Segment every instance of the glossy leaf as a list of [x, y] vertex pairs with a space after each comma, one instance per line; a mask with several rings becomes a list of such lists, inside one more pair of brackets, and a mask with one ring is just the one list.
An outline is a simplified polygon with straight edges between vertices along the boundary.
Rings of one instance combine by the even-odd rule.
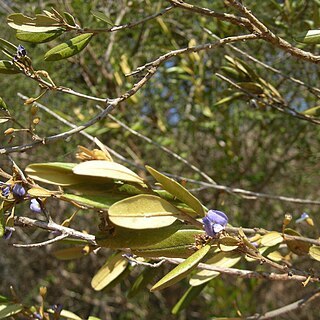
[[[63, 309], [60, 314], [60, 318], [70, 320], [83, 320], [83, 319], [74, 313], [68, 310]], [[54, 314], [55, 311], [52, 309], [48, 309], [47, 312], [50, 312], [48, 313]]]
[[[241, 258], [241, 254], [237, 252], [219, 252], [215, 254], [214, 255], [214, 256], [208, 259], [205, 263], [209, 265], [220, 267], [225, 267], [225, 268], [234, 266], [235, 264], [239, 262]], [[207, 282], [218, 276], [220, 273], [216, 271], [206, 270], [200, 270], [194, 275], [190, 278], [189, 283], [192, 286], [197, 286]]]
[[136, 279], [134, 283], [131, 286], [129, 291], [127, 295], [129, 299], [135, 296], [149, 284], [155, 277], [159, 272], [161, 268], [146, 267], [140, 274]]
[[23, 306], [20, 304], [0, 303], [0, 319], [3, 319], [9, 317], [18, 313], [23, 310]]
[[57, 29], [57, 30], [46, 32], [29, 32], [18, 30], [16, 34], [16, 38], [20, 40], [25, 42], [36, 43], [43, 43], [48, 42], [60, 36], [66, 30], [62, 29]]
[[147, 247], [155, 244], [167, 239], [169, 237], [178, 231], [183, 225], [180, 221], [176, 221], [176, 222], [169, 226], [162, 228], [152, 229], [148, 229], [136, 230], [124, 228], [116, 226], [108, 232], [100, 233], [96, 236], [96, 240], [99, 246], [115, 249], [127, 248], [136, 249]]
[[55, 30], [60, 29], [62, 25], [60, 22], [53, 18], [49, 17], [46, 15], [38, 14], [35, 18], [31, 18], [20, 13], [13, 13], [15, 14], [10, 14], [7, 18], [8, 25], [13, 28], [19, 30], [30, 32], [46, 32]]
[[18, 69], [10, 60], [0, 60], [0, 74], [16, 74], [20, 73], [19, 67]]
[[[312, 245], [303, 241], [297, 240], [285, 239], [285, 241], [289, 249], [289, 250], [298, 255], [305, 255], [309, 253], [309, 250], [311, 246]], [[301, 234], [293, 229], [288, 228], [284, 230], [284, 233], [287, 234], [295, 236], [301, 236]]]
[[154, 229], [169, 226], [175, 221], [180, 214], [179, 210], [163, 199], [159, 197], [145, 194], [146, 195], [138, 195], [120, 201], [116, 203], [109, 208], [109, 220], [116, 225], [126, 228], [133, 229]]
[[177, 182], [167, 177], [161, 173], [149, 166], [146, 166], [146, 168], [153, 177], [161, 184], [163, 188], [181, 201], [188, 205], [191, 208], [195, 211], [198, 215], [203, 216], [205, 215], [205, 211], [204, 208], [198, 199], [195, 197], [186, 189]]
[[188, 258], [183, 262], [176, 267], [167, 274], [152, 287], [150, 291], [154, 291], [163, 289], [176, 283], [183, 279], [189, 274], [192, 272], [192, 271], [198, 264], [206, 255], [209, 251], [210, 249], [210, 245], [206, 245], [197, 251]]
[[314, 259], [318, 261], [320, 261], [320, 246], [318, 246], [312, 245], [309, 250], [309, 255]]
[[133, 253], [139, 256], [146, 257], [162, 257], [160, 256], [186, 258], [190, 256], [194, 252], [195, 236], [200, 234], [204, 234], [204, 231], [196, 229], [180, 229], [174, 233], [158, 243], [141, 248], [133, 250]]
[[175, 315], [177, 314], [184, 309], [193, 301], [199, 297], [199, 295], [206, 285], [206, 283], [203, 284], [195, 287], [189, 287], [188, 289], [180, 299], [175, 305], [172, 310], [171, 313]]
[[119, 163], [101, 160], [94, 160], [92, 161], [87, 161], [79, 164], [73, 168], [73, 172], [78, 175], [98, 177], [103, 177], [118, 180], [137, 183], [142, 184], [144, 180], [135, 173], [129, 169]]
[[48, 61], [55, 61], [68, 58], [74, 55], [75, 55], [81, 51], [87, 46], [91, 39], [93, 35], [93, 33], [86, 33], [75, 37], [69, 40], [68, 41], [58, 45], [48, 51], [45, 55], [44, 59]]
[[107, 260], [107, 261], [98, 271], [93, 278], [91, 282], [91, 285], [94, 290], [99, 291], [103, 289], [104, 288], [118, 277], [124, 272], [128, 265], [128, 260], [122, 257], [122, 253], [119, 253], [114, 256]]
[[95, 10], [91, 10], [91, 13], [98, 19], [104, 22], [105, 22], [110, 25], [113, 26], [114, 24], [110, 18], [102, 12], [100, 11]]
[[262, 237], [260, 241], [262, 246], [270, 247], [278, 244], [282, 242], [283, 240], [283, 239], [282, 235], [278, 232], [273, 231], [269, 233], [268, 233]]

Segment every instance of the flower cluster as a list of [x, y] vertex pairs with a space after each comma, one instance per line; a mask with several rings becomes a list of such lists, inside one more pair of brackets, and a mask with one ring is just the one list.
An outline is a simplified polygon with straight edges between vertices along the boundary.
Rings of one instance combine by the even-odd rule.
[[225, 213], [222, 212], [217, 210], [209, 210], [206, 216], [202, 219], [205, 231], [208, 236], [213, 237], [220, 232], [225, 229], [226, 226], [228, 222], [228, 218]]

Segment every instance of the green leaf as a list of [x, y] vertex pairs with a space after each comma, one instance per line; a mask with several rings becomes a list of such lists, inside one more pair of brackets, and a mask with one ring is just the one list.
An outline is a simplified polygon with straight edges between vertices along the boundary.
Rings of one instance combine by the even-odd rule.
[[[237, 252], [218, 252], [212, 257], [205, 262], [206, 264], [219, 267], [223, 267], [225, 268], [234, 266], [235, 264], [239, 262], [241, 258], [241, 254]], [[207, 282], [218, 276], [220, 273], [216, 271], [206, 270], [200, 270], [190, 278], [189, 283], [192, 286], [197, 286]]]
[[[298, 255], [305, 255], [309, 253], [309, 250], [311, 246], [312, 245], [303, 241], [297, 240], [285, 239], [285, 243], [286, 243], [289, 249], [289, 250]], [[293, 229], [288, 228], [284, 230], [284, 233], [287, 234], [295, 236], [301, 236], [301, 234]]]
[[[79, 316], [72, 312], [67, 310], [63, 309], [60, 314], [60, 318], [66, 318], [68, 320], [83, 320], [83, 319], [79, 317]], [[52, 309], [48, 309], [47, 312], [54, 314], [56, 312]]]
[[306, 110], [302, 112], [303, 114], [311, 116], [320, 116], [320, 106], [315, 106], [317, 107], [313, 107]]
[[83, 249], [84, 247], [82, 246], [80, 247], [74, 247], [61, 249], [53, 251], [52, 254], [56, 259], [61, 260], [71, 260], [80, 258], [84, 256], [85, 254]]
[[107, 260], [107, 261], [98, 271], [93, 278], [91, 282], [91, 285], [94, 290], [99, 291], [106, 287], [109, 284], [122, 274], [126, 269], [128, 265], [128, 260], [122, 257], [122, 253], [119, 253], [114, 256]]
[[223, 237], [218, 240], [219, 247], [221, 250], [222, 251], [230, 251], [234, 250], [238, 248], [240, 244], [239, 239], [229, 236], [225, 236], [227, 237]]
[[264, 91], [262, 87], [262, 86], [257, 83], [251, 82], [240, 82], [238, 83], [237, 83], [241, 88], [250, 93], [255, 94], [262, 94]]
[[120, 201], [116, 203], [109, 208], [109, 220], [116, 225], [126, 228], [133, 229], [154, 229], [169, 226], [175, 221], [180, 214], [180, 211], [165, 200], [159, 197], [152, 195], [148, 195], [138, 195]]
[[0, 238], [2, 238], [5, 232], [5, 220], [4, 211], [5, 213], [4, 206], [4, 201], [1, 201], [0, 206]]
[[68, 12], [64, 12], [64, 15], [66, 20], [68, 24], [72, 26], [76, 26], [75, 18], [69, 13]]
[[3, 74], [16, 74], [20, 73], [19, 67], [18, 69], [14, 64], [14, 63], [9, 60], [0, 60], [0, 73]]
[[203, 230], [193, 229], [180, 229], [171, 235], [167, 237], [163, 240], [155, 244], [142, 247], [143, 248], [135, 249], [134, 248], [133, 253], [139, 256], [146, 257], [159, 257], [163, 256], [168, 257], [175, 257], [186, 258], [190, 256], [194, 252], [193, 248], [195, 244], [195, 237], [205, 233]]
[[114, 25], [114, 24], [111, 19], [102, 12], [100, 11], [95, 10], [91, 10], [91, 13], [99, 20], [103, 21], [112, 26]]
[[211, 247], [209, 246], [211, 245], [206, 245], [199, 250], [197, 251], [176, 267], [167, 274], [153, 286], [150, 290], [151, 292], [154, 291], [163, 289], [176, 283], [183, 279], [195, 269], [200, 261], [202, 260], [209, 251]]
[[262, 237], [260, 241], [262, 246], [270, 247], [278, 244], [282, 242], [283, 242], [283, 238], [281, 234], [278, 232], [273, 231], [269, 233], [268, 233]]
[[16, 54], [17, 48], [15, 45], [8, 41], [4, 39], [0, 38], [0, 49], [4, 50], [6, 52], [12, 56], [14, 56]]
[[13, 304], [1, 303], [0, 306], [0, 319], [3, 319], [16, 314], [23, 310], [23, 306], [20, 304]]
[[81, 51], [87, 46], [91, 39], [94, 34], [92, 33], [86, 33], [75, 37], [69, 40], [68, 41], [58, 45], [48, 51], [45, 55], [44, 59], [48, 61], [55, 61], [68, 58], [74, 55], [75, 55]]
[[201, 292], [204, 288], [206, 285], [206, 283], [203, 284], [195, 287], [189, 287], [188, 289], [180, 299], [175, 305], [172, 310], [171, 313], [175, 315], [177, 314], [184, 309], [193, 301], [197, 298], [198, 298]]
[[9, 114], [9, 111], [5, 102], [2, 98], [1, 96], [0, 99], [0, 111], [5, 111], [6, 114]]
[[129, 169], [119, 163], [101, 160], [93, 160], [91, 161], [87, 161], [79, 164], [73, 168], [73, 172], [78, 175], [97, 177], [103, 177], [122, 181], [133, 182], [143, 184], [143, 179], [135, 173]]
[[318, 29], [314, 30], [309, 30], [306, 32], [302, 33], [299, 35], [295, 37], [295, 39], [296, 41], [308, 44], [319, 44], [320, 42], [320, 30]]
[[140, 274], [136, 279], [135, 281], [128, 292], [127, 297], [130, 298], [134, 297], [150, 283], [160, 271], [160, 268], [148, 267], [146, 267]]
[[38, 14], [35, 18], [31, 18], [20, 13], [15, 13], [7, 16], [7, 22], [9, 26], [15, 29], [30, 32], [46, 32], [55, 30], [60, 29], [63, 25], [62, 23], [55, 19], [46, 15]]
[[80, 196], [72, 194], [64, 194], [59, 198], [62, 200], [66, 200], [74, 202], [78, 204], [86, 206], [90, 208], [107, 209], [112, 205], [119, 201], [129, 197], [126, 195], [108, 193], [104, 195], [82, 195]]
[[110, 232], [99, 233], [96, 237], [96, 240], [99, 246], [115, 249], [127, 248], [136, 249], [147, 247], [153, 245], [162, 241], [166, 239], [179, 230], [183, 225], [180, 221], [176, 221], [176, 222], [169, 226], [162, 228], [152, 229], [148, 229], [136, 230], [124, 228], [116, 226], [108, 231]]
[[318, 246], [312, 245], [309, 250], [309, 255], [314, 259], [318, 261], [320, 261], [320, 246]]
[[149, 166], [146, 166], [146, 168], [153, 177], [161, 184], [164, 189], [186, 204], [195, 211], [198, 215], [203, 216], [205, 215], [205, 211], [204, 208], [198, 199], [195, 197], [186, 189], [177, 182], [167, 177], [156, 170]]
[[94, 316], [89, 316], [88, 320], [100, 320], [102, 319]]
[[18, 30], [16, 34], [16, 38], [20, 40], [25, 42], [36, 43], [43, 43], [48, 42], [60, 36], [66, 30], [62, 29], [57, 29], [57, 30], [46, 32], [29, 32]]

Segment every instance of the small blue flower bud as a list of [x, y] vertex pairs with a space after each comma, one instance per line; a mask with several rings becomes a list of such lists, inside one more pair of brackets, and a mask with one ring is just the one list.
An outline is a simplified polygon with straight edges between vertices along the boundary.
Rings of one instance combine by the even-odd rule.
[[228, 222], [228, 218], [225, 213], [222, 212], [217, 210], [209, 210], [206, 216], [202, 219], [204, 227], [204, 229], [207, 235], [213, 237], [220, 232], [225, 229], [226, 226]]
[[18, 45], [17, 52], [17, 56], [20, 57], [18, 58], [23, 57], [27, 55], [27, 53], [25, 49], [22, 45]]
[[6, 241], [7, 240], [10, 239], [12, 235], [14, 230], [13, 228], [5, 227], [5, 231], [3, 237]]
[[12, 191], [13, 191], [13, 194], [18, 197], [23, 197], [26, 193], [25, 188], [20, 184], [15, 184]]
[[39, 203], [36, 199], [31, 199], [30, 208], [31, 211], [35, 213], [41, 213], [42, 209], [41, 211], [41, 207]]
[[10, 193], [10, 188], [11, 187], [7, 186], [5, 187], [1, 190], [2, 197], [3, 196], [4, 197], [8, 197]]

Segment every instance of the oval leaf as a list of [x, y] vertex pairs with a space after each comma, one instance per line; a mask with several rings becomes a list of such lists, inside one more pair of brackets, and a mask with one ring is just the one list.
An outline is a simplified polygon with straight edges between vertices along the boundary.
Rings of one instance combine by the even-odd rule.
[[[297, 240], [285, 239], [285, 241], [289, 249], [289, 250], [298, 255], [305, 255], [309, 253], [309, 250], [311, 246], [312, 245], [303, 241]], [[301, 236], [301, 234], [293, 229], [288, 228], [284, 230], [284, 233], [287, 234], [295, 236]]]
[[176, 222], [169, 226], [163, 228], [153, 229], [148, 229], [136, 230], [124, 228], [116, 226], [108, 231], [110, 232], [101, 233], [96, 236], [96, 240], [99, 246], [115, 249], [127, 248], [136, 249], [147, 247], [153, 245], [162, 241], [166, 239], [179, 230], [183, 225], [180, 221], [176, 221]]
[[95, 275], [91, 281], [91, 285], [94, 290], [99, 291], [106, 287], [109, 284], [123, 273], [126, 269], [128, 264], [128, 260], [122, 257], [122, 253], [119, 253], [114, 256], [107, 260], [107, 261], [99, 270]]
[[306, 32], [299, 35], [295, 37], [296, 41], [309, 44], [319, 44], [320, 42], [320, 30], [318, 29], [314, 30], [309, 30]]
[[71, 260], [80, 258], [84, 256], [85, 255], [84, 248], [83, 246], [79, 247], [74, 247], [61, 249], [53, 251], [52, 254], [56, 259], [61, 260]]
[[118, 180], [131, 182], [135, 182], [141, 184], [143, 183], [143, 179], [135, 173], [129, 169], [119, 163], [101, 160], [93, 160], [91, 161], [87, 161], [79, 164], [73, 168], [73, 172], [78, 175], [97, 177], [103, 177]]
[[181, 229], [179, 230], [163, 240], [155, 244], [147, 246], [133, 250], [133, 253], [139, 256], [144, 257], [159, 257], [163, 256], [168, 257], [173, 257], [186, 258], [190, 256], [194, 251], [195, 237], [200, 234], [204, 234], [204, 231], [196, 229]]
[[219, 239], [218, 243], [221, 250], [222, 251], [231, 251], [237, 249], [240, 243], [238, 239], [237, 239], [233, 237], [227, 236]]
[[109, 208], [109, 220], [116, 225], [126, 228], [133, 229], [154, 229], [169, 226], [175, 221], [180, 214], [179, 210], [163, 199], [159, 197], [151, 195], [139, 195], [119, 201]]
[[23, 310], [23, 306], [20, 304], [10, 304], [2, 303], [4, 304], [0, 304], [0, 319], [3, 319], [18, 313], [22, 310]]
[[161, 184], [164, 189], [186, 204], [195, 211], [198, 215], [203, 216], [205, 215], [205, 211], [204, 208], [198, 199], [195, 197], [186, 189], [177, 182], [167, 177], [156, 170], [149, 166], [146, 166], [146, 168], [153, 177]]
[[318, 261], [320, 261], [320, 246], [316, 246], [314, 245], [310, 247], [309, 252], [310, 256], [314, 259]]
[[43, 43], [48, 42], [58, 37], [66, 30], [62, 29], [59, 29], [61, 30], [56, 30], [48, 32], [29, 32], [18, 30], [16, 34], [16, 38], [20, 40], [25, 42], [36, 43]]
[[282, 235], [278, 232], [273, 231], [269, 233], [263, 236], [262, 235], [261, 241], [261, 245], [264, 246], [269, 247], [274, 246], [282, 242], [283, 240], [283, 239]]
[[55, 61], [68, 58], [78, 53], [84, 49], [87, 46], [91, 39], [93, 35], [93, 33], [86, 33], [81, 35], [80, 35], [69, 40], [68, 41], [56, 46], [48, 51], [45, 55], [44, 59], [48, 61]]
[[[241, 258], [241, 254], [236, 252], [219, 252], [205, 262], [206, 264], [214, 266], [223, 267], [225, 268], [234, 266], [235, 264], [239, 262]], [[199, 271], [194, 275], [190, 278], [189, 283], [192, 286], [197, 286], [207, 282], [218, 276], [220, 273], [216, 271], [206, 270], [203, 270]]]
[[199, 250], [193, 254], [183, 262], [176, 267], [172, 270], [154, 285], [150, 290], [151, 292], [153, 291], [160, 290], [167, 287], [172, 285], [178, 282], [187, 276], [192, 271], [205, 256], [211, 248], [210, 245], [206, 245]]

